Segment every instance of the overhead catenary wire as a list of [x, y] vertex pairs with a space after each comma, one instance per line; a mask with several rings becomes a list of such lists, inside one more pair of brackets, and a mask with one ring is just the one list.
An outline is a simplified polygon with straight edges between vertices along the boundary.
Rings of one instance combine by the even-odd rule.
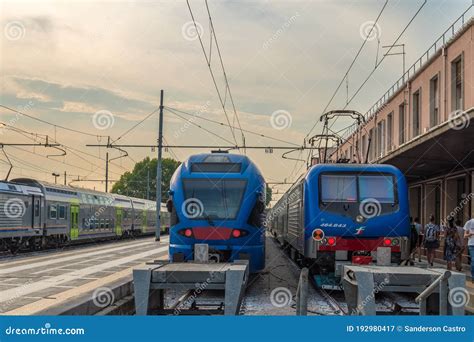
[[[372, 33], [378, 22], [388, 3], [388, 0], [386, 0], [383, 6], [375, 20], [370, 30], [367, 34], [348, 68], [345, 73], [343, 77], [336, 88], [328, 102], [323, 110], [321, 115], [324, 114], [329, 107], [339, 90], [342, 85], [347, 78], [350, 71], [354, 65], [356, 61]], [[317, 120], [308, 133], [304, 139], [307, 139], [316, 126], [320, 120]]]
[[70, 128], [60, 125], [52, 123], [42, 119], [36, 117], [17, 110], [4, 105], [0, 104], [0, 107], [18, 114], [48, 125], [55, 127], [53, 128], [58, 128], [72, 132], [97, 138], [97, 137], [101, 138], [106, 137], [106, 136], [89, 133], [82, 131]]
[[209, 133], [210, 134], [215, 136], [231, 144], [233, 144], [233, 142], [224, 137], [205, 128], [198, 124], [197, 124], [190, 120], [185, 118], [179, 114], [172, 110], [171, 111], [168, 107], [168, 112], [169, 112], [187, 122]]
[[219, 45], [214, 26], [210, 12], [207, 0], [205, 0], [206, 7], [209, 18], [209, 21], [211, 29], [211, 33], [210, 46], [211, 46], [209, 55], [211, 56], [212, 40], [212, 36], [214, 36], [214, 39], [219, 58], [223, 73], [226, 86], [226, 92], [228, 91], [234, 114], [234, 119], [237, 119], [237, 123], [242, 136], [242, 143], [245, 147], [245, 136], [241, 126], [240, 120], [236, 109], [231, 90], [224, 65]]
[[[190, 5], [188, 0], [186, 0], [187, 4], [196, 32], [198, 38], [205, 58], [206, 62], [208, 68], [214, 85], [220, 102], [224, 112], [227, 122], [227, 124], [231, 132], [234, 142], [237, 147], [238, 143], [236, 139], [234, 130], [231, 125], [229, 117], [227, 111], [225, 107], [225, 102], [223, 101], [221, 93], [218, 86], [210, 63], [210, 59], [207, 55], [201, 36]], [[227, 87], [226, 90], [227, 93]]]
[[[391, 44], [389, 49], [376, 64], [375, 66], [369, 74], [357, 89], [352, 96], [352, 97], [347, 100], [343, 110], [346, 109], [353, 100], [359, 93], [381, 64], [394, 46], [402, 36], [414, 20], [418, 15], [427, 2], [427, 0], [425, 0], [417, 10], [403, 29], [392, 44]], [[323, 126], [328, 130], [327, 131], [331, 130], [331, 132], [336, 133], [331, 129], [337, 121], [338, 117], [336, 117], [334, 121], [330, 125], [326, 124]], [[348, 139], [344, 140], [355, 147], [355, 145]], [[344, 129], [338, 132], [343, 131], [347, 129], [353, 125], [349, 125]], [[323, 129], [324, 132], [324, 127]]]
[[[408, 22], [400, 33], [395, 40], [390, 46], [387, 52], [380, 59], [372, 70], [347, 102], [343, 109], [346, 109], [353, 100], [359, 93], [375, 72], [396, 44], [406, 31], [411, 24], [421, 11], [427, 2], [427, 0], [424, 1]], [[331, 127], [337, 122], [337, 118], [331, 123]]]
[[369, 74], [349, 100], [344, 109], [347, 108], [347, 107], [358, 94], [380, 65], [396, 44], [420, 12], [427, 2], [427, 0], [424, 0], [423, 4], [421, 5], [401, 32], [395, 40], [390, 46], [388, 50], [382, 57], [375, 66], [374, 68]]
[[[174, 108], [169, 107], [165, 107], [165, 109], [169, 110], [173, 110], [182, 114], [186, 115], [191, 116], [194, 118], [210, 122], [221, 125], [221, 126], [225, 126], [226, 124], [222, 122], [214, 120], [198, 115], [187, 112]], [[260, 137], [277, 141], [298, 147], [300, 146], [299, 144], [270, 136], [257, 132], [246, 129], [242, 129], [244, 132], [255, 135]]]
[[111, 144], [121, 139], [136, 128], [158, 111], [159, 111], [159, 107], [158, 107], [148, 114], [141, 120], [123, 133], [117, 138], [112, 141]]

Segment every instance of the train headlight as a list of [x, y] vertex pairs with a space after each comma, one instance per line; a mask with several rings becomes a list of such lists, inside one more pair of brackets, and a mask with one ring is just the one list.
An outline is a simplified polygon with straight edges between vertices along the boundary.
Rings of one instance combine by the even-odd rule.
[[384, 245], [387, 246], [391, 246], [392, 242], [393, 241], [389, 238], [385, 238], [383, 242]]
[[193, 237], [193, 232], [191, 228], [185, 228], [187, 229], [183, 229], [179, 231], [178, 230], [178, 234], [183, 236], [189, 238]]
[[364, 217], [361, 215], [357, 215], [356, 220], [359, 224], [360, 223], [364, 222]]
[[398, 246], [400, 243], [399, 239], [396, 238], [392, 240], [392, 246]]
[[244, 230], [237, 229], [233, 229], [232, 232], [232, 237], [234, 238], [238, 238], [248, 235], [248, 231]]

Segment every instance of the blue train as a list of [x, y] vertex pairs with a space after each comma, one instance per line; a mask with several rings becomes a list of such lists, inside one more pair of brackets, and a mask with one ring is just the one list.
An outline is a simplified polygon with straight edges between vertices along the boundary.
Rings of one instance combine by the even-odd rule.
[[194, 259], [194, 244], [199, 243], [206, 243], [209, 247], [209, 259], [218, 262], [225, 262], [241, 259], [250, 259], [250, 272], [258, 272], [264, 268], [265, 261], [264, 218], [266, 187], [264, 179], [256, 165], [247, 156], [230, 154], [218, 150], [217, 152], [194, 155], [190, 157], [178, 167], [171, 180], [170, 189], [170, 198], [167, 204], [168, 209], [171, 213], [170, 224], [170, 238], [169, 253], [170, 261], [185, 261]]
[[396, 168], [390, 165], [360, 164], [320, 164], [312, 167], [301, 180], [295, 183], [276, 204], [268, 214], [269, 229], [280, 242], [289, 247], [293, 258], [311, 268], [315, 274], [339, 276], [343, 265], [349, 263], [365, 264], [372, 262], [378, 247], [390, 247], [392, 262], [397, 263], [408, 257], [410, 248], [409, 241], [410, 233], [408, 191], [404, 175]]

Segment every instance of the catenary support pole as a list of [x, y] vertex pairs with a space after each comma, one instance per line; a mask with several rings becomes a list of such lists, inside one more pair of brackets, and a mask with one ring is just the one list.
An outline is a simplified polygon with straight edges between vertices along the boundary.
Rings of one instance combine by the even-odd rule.
[[163, 125], [163, 102], [164, 92], [165, 91], [161, 90], [160, 95], [160, 109], [159, 113], [158, 142], [157, 172], [156, 181], [156, 216], [157, 214], [156, 225], [155, 240], [160, 242], [161, 217], [161, 191], [162, 169], [162, 159]]
[[108, 173], [109, 163], [109, 154], [107, 151], [106, 156], [106, 162], [105, 179], [105, 191], [107, 194], [108, 190], [108, 175], [109, 171]]

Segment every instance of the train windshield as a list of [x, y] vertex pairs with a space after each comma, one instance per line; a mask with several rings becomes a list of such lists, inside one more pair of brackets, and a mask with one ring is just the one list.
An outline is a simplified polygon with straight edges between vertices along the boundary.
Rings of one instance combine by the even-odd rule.
[[322, 185], [321, 198], [323, 202], [357, 202], [357, 180], [355, 175], [321, 175], [321, 181]]
[[380, 174], [366, 175], [323, 174], [321, 177], [321, 202], [358, 202], [368, 199], [375, 199], [382, 203], [395, 203], [395, 193], [393, 176]]
[[202, 203], [202, 208], [199, 208], [198, 215], [192, 215], [191, 219], [205, 219], [209, 220], [216, 219], [235, 219], [239, 211], [244, 193], [246, 188], [247, 180], [233, 179], [189, 179], [183, 181], [185, 200], [196, 199], [198, 204]]
[[366, 199], [373, 198], [377, 200], [381, 203], [395, 203], [395, 194], [394, 190], [393, 177], [388, 175], [364, 175], [359, 177], [359, 196], [361, 201]]

